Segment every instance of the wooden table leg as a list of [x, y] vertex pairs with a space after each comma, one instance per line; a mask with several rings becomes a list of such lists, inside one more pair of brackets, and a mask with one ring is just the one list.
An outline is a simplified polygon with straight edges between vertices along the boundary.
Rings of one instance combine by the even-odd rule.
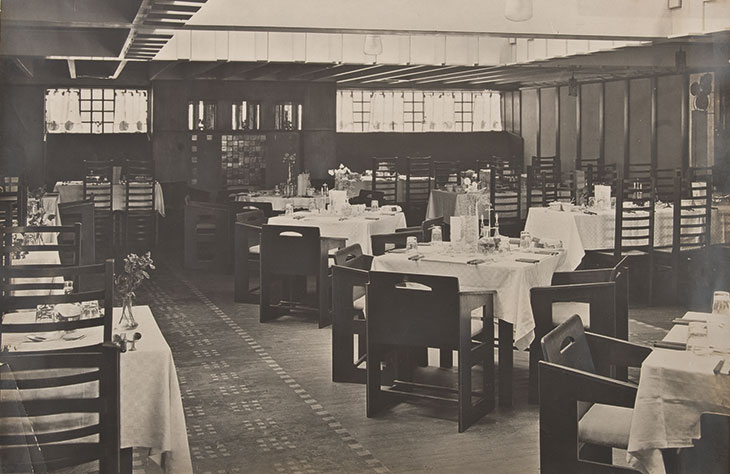
[[513, 407], [513, 389], [512, 385], [513, 377], [513, 325], [499, 318], [498, 323], [498, 335], [499, 339], [498, 352], [499, 356], [498, 361], [499, 393], [499, 407]]

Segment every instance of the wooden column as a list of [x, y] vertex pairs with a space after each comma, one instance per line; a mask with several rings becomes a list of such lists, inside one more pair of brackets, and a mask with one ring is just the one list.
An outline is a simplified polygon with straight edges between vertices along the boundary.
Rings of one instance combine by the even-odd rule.
[[555, 155], [559, 157], [561, 156], [560, 149], [560, 136], [561, 132], [560, 127], [560, 86], [556, 86], [555, 91]]
[[623, 132], [624, 150], [623, 177], [627, 176], [630, 162], [630, 79], [625, 80], [624, 109], [624, 128]]
[[536, 143], [536, 154], [538, 157], [542, 156], [541, 149], [541, 129], [542, 125], [541, 116], [541, 90], [539, 87], [537, 90], [537, 100], [536, 104], [537, 114], [537, 120]]
[[600, 83], [599, 95], [598, 114], [599, 124], [598, 122], [599, 130], [599, 150], [598, 163], [599, 169], [605, 165], [605, 82]]
[[652, 172], [658, 168], [658, 145], [657, 141], [658, 131], [658, 80], [656, 76], [651, 79], [651, 94], [650, 98], [651, 102], [650, 107], [650, 152], [651, 166]]
[[581, 169], [582, 153], [582, 132], [581, 119], [582, 97], [582, 86], [578, 84], [577, 90], [577, 94], [575, 98], [576, 104], [576, 169]]
[[684, 74], [682, 82], [682, 87], [680, 113], [681, 139], [681, 165], [683, 173], [684, 173], [688, 170], [690, 162], [689, 139], [689, 74]]

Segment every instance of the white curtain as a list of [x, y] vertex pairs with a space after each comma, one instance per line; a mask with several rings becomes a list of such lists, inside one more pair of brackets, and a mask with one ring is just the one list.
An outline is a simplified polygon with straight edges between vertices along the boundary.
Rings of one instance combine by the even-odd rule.
[[385, 98], [385, 92], [373, 92], [370, 98], [370, 109], [369, 132], [380, 132], [384, 131], [384, 124]]
[[63, 111], [62, 115], [63, 119], [61, 128], [63, 129], [65, 133], [88, 133], [83, 127], [81, 122], [80, 105], [80, 92], [78, 89], [62, 90], [62, 102]]
[[131, 130], [127, 104], [127, 90], [115, 90], [113, 130], [116, 133], [129, 133]]

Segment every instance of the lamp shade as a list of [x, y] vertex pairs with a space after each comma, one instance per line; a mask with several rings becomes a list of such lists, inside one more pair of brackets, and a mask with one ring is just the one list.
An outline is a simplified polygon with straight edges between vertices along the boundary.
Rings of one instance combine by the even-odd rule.
[[532, 0], [506, 0], [505, 5], [505, 16], [508, 20], [517, 22], [526, 21], [532, 18], [533, 12]]
[[363, 50], [364, 54], [373, 55], [380, 55], [383, 51], [383, 46], [381, 37], [378, 35], [366, 35]]

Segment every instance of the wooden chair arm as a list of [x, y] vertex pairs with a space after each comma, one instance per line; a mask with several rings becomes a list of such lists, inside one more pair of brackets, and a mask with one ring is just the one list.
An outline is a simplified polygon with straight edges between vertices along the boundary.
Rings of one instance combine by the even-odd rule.
[[588, 283], [604, 282], [608, 281], [612, 271], [613, 270], [609, 268], [604, 269], [582, 270], [567, 272], [554, 272], [551, 284], [554, 286], [561, 285], [568, 285]]
[[566, 406], [572, 406], [572, 411], [564, 413], [565, 419], [576, 418], [576, 403], [580, 401], [632, 408], [634, 407], [637, 390], [635, 385], [603, 376], [543, 361], [539, 361], [539, 377], [541, 406], [549, 407], [551, 411]]
[[596, 365], [611, 365], [619, 367], [640, 367], [644, 360], [653, 351], [650, 347], [621, 340], [605, 336], [591, 332], [586, 332], [586, 338], [590, 347]]

